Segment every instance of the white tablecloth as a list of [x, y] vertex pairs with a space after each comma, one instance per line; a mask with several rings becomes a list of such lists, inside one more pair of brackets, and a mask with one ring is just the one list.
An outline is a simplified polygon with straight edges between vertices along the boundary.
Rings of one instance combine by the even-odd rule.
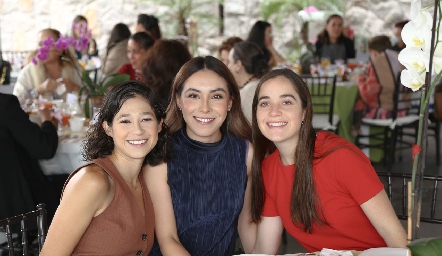
[[76, 169], [82, 165], [86, 163], [86, 162], [82, 160], [81, 149], [82, 142], [85, 138], [84, 135], [70, 135], [69, 137], [62, 139], [60, 138], [59, 144], [55, 155], [52, 159], [46, 160], [40, 160], [40, 165], [45, 175], [65, 174], [69, 174]]

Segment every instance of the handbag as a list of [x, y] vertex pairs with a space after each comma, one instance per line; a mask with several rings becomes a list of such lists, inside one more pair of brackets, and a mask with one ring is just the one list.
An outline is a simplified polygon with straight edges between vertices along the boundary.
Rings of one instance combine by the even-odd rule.
[[437, 120], [442, 120], [442, 82], [435, 86], [434, 101], [434, 115]]
[[1, 85], [6, 84], [10, 84], [10, 80], [11, 64], [7, 61], [1, 60], [0, 67], [0, 83]]

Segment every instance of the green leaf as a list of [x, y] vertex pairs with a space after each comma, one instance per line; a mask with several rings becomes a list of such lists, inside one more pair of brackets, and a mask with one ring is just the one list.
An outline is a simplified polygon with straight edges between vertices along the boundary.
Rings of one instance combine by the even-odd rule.
[[415, 240], [406, 246], [412, 251], [412, 252], [414, 256], [438, 256], [442, 255], [442, 237], [434, 237], [432, 238], [427, 238], [419, 239]]
[[82, 79], [91, 90], [94, 90], [94, 84], [90, 78], [89, 75], [89, 73], [85, 71], [83, 71], [82, 75]]
[[129, 80], [130, 78], [131, 77], [127, 74], [116, 74], [107, 78], [103, 81], [103, 85], [102, 88], [106, 91], [109, 86], [118, 84]]

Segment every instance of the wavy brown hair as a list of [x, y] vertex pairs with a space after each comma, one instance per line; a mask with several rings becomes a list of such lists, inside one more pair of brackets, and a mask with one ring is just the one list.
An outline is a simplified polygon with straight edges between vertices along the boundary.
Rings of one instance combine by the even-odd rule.
[[210, 70], [216, 73], [226, 81], [228, 89], [229, 95], [232, 99], [232, 106], [227, 115], [226, 119], [221, 127], [221, 130], [232, 134], [239, 138], [242, 138], [251, 141], [251, 128], [242, 110], [239, 89], [232, 74], [224, 63], [212, 56], [207, 56], [205, 57], [196, 57], [185, 63], [176, 76], [172, 87], [171, 100], [166, 115], [166, 123], [170, 128], [171, 133], [175, 132], [185, 126], [185, 122], [177, 103], [178, 98], [181, 97], [184, 85], [191, 76], [199, 71], [206, 70]]
[[[324, 44], [329, 44], [330, 42], [329, 34], [328, 33], [326, 29], [327, 28], [324, 28], [317, 37], [318, 41]], [[343, 17], [337, 14], [333, 14], [328, 17], [326, 21], [326, 24], [328, 24], [332, 19], [337, 18], [341, 19], [342, 22], [344, 22]], [[342, 31], [340, 36], [338, 37], [337, 42], [339, 44], [340, 44], [344, 43], [345, 37], [345, 36]]]
[[[158, 123], [165, 118], [165, 113], [159, 102], [159, 97], [148, 86], [141, 82], [135, 81], [129, 81], [113, 86], [112, 88], [107, 94], [104, 99], [103, 106], [100, 111], [96, 122], [90, 128], [87, 134], [87, 139], [84, 141], [82, 154], [85, 161], [91, 161], [91, 160], [105, 157], [109, 155], [113, 152], [115, 146], [112, 138], [107, 135], [102, 125], [106, 121], [110, 127], [111, 126], [114, 118], [121, 108], [124, 103], [129, 99], [139, 96], [148, 102], [154, 111]], [[169, 157], [167, 148], [168, 146], [168, 128], [164, 121], [162, 124], [162, 129], [158, 135], [158, 141], [154, 148], [148, 153], [144, 160], [143, 165], [149, 164], [154, 166], [159, 164], [168, 160]]]
[[191, 59], [191, 55], [187, 47], [177, 40], [170, 40], [158, 39], [147, 53], [147, 59], [145, 64], [143, 67], [143, 75], [147, 85], [153, 89], [158, 94], [161, 99], [161, 103], [166, 109], [170, 101], [171, 91], [173, 80], [180, 69], [185, 63]]
[[306, 232], [310, 232], [314, 222], [325, 223], [320, 217], [317, 210], [321, 208], [313, 179], [313, 164], [316, 133], [312, 125], [313, 108], [308, 87], [302, 78], [289, 69], [278, 69], [269, 72], [261, 78], [256, 90], [253, 101], [252, 110], [253, 115], [252, 119], [253, 141], [255, 146], [254, 155], [252, 166], [252, 220], [257, 223], [261, 220], [261, 215], [263, 208], [265, 197], [265, 190], [261, 173], [261, 165], [264, 158], [273, 152], [276, 148], [275, 144], [264, 136], [258, 127], [256, 115], [257, 109], [259, 92], [263, 84], [270, 80], [280, 77], [284, 77], [291, 83], [298, 94], [302, 103], [302, 107], [305, 112], [304, 123], [300, 128], [298, 142], [294, 151], [295, 167], [295, 173], [291, 196], [290, 207], [290, 213], [292, 221], [295, 225], [302, 227]]

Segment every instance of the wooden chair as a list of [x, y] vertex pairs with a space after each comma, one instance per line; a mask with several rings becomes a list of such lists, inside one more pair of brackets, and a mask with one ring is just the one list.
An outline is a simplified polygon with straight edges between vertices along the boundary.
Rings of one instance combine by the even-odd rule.
[[316, 130], [328, 130], [337, 133], [338, 125], [340, 121], [340, 117], [334, 113], [334, 103], [335, 97], [337, 76], [319, 76], [303, 75], [302, 77], [307, 84], [311, 95], [313, 108], [313, 118], [312, 122], [313, 126]]
[[38, 252], [40, 252], [43, 246], [47, 232], [47, 218], [46, 213], [45, 204], [38, 204], [36, 210], [16, 216], [0, 220], [0, 227], [4, 227], [6, 232], [7, 244], [7, 249], [9, 256], [13, 256], [15, 251], [14, 247], [13, 234], [12, 230], [14, 224], [20, 224], [21, 241], [23, 253], [22, 255], [29, 255], [30, 253], [28, 235], [27, 220], [30, 218], [36, 217], [37, 223], [37, 230]]
[[[411, 174], [380, 172], [376, 173], [384, 183], [386, 192], [391, 202], [396, 202], [400, 198], [400, 209], [395, 209], [398, 218], [405, 220], [407, 219], [407, 182], [411, 180]], [[425, 187], [421, 191], [427, 195], [422, 198], [429, 197], [430, 199], [430, 207], [427, 207], [429, 203], [423, 199], [422, 206], [422, 214], [420, 220], [423, 222], [439, 224], [442, 224], [442, 214], [440, 208], [438, 211], [437, 201], [442, 199], [438, 197], [438, 191], [441, 186], [442, 181], [442, 177], [438, 176], [434, 176], [424, 175], [423, 179]], [[393, 184], [393, 181], [399, 181], [399, 186]], [[397, 193], [398, 188], [399, 192]]]

